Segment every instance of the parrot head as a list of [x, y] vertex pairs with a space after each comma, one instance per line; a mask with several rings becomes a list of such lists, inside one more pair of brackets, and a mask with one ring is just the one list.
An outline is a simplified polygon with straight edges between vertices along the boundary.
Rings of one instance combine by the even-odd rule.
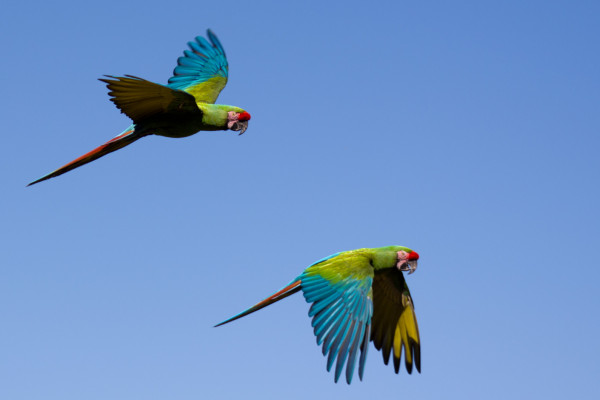
[[248, 128], [248, 122], [251, 118], [250, 114], [245, 111], [240, 112], [228, 111], [227, 128], [234, 131], [241, 131], [239, 135], [243, 134]]
[[402, 250], [397, 252], [397, 262], [396, 266], [399, 270], [404, 271], [409, 271], [408, 274], [412, 274], [417, 268], [417, 264], [418, 262], [419, 256], [417, 252], [413, 251], [407, 252]]

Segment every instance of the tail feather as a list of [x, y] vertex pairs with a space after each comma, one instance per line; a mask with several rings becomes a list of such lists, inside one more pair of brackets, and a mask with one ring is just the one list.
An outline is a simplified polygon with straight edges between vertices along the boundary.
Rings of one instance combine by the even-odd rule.
[[301, 290], [301, 282], [299, 278], [290, 284], [274, 294], [239, 314], [236, 315], [214, 326], [217, 327], [223, 325], [245, 316], [261, 309], [267, 306], [285, 298]]
[[28, 184], [27, 187], [40, 182], [63, 174], [97, 159], [105, 155], [127, 146], [145, 135], [136, 133], [134, 126], [102, 145], [74, 160], [54, 171]]

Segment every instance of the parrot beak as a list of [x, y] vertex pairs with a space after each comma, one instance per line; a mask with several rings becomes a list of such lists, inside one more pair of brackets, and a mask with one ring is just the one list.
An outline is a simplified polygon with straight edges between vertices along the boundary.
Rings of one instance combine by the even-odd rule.
[[408, 265], [408, 275], [409, 275], [416, 271], [418, 262], [417, 260], [412, 260], [407, 263]]
[[250, 114], [246, 111], [239, 113], [233, 111], [229, 111], [228, 113], [227, 128], [234, 131], [242, 131], [238, 134], [241, 135], [247, 130], [248, 126], [248, 122], [251, 118]]
[[417, 260], [410, 260], [412, 261], [408, 261], [402, 264], [399, 268], [402, 271], [408, 271], [408, 273], [409, 275], [416, 271], [418, 262]]
[[409, 275], [416, 271], [419, 257], [418, 253], [413, 251], [409, 253], [403, 251], [399, 251], [398, 254], [398, 261], [397, 268], [401, 271], [408, 271]]
[[247, 130], [248, 126], [248, 121], [235, 121], [230, 128], [231, 130], [236, 131], [240, 131], [239, 135], [241, 135]]

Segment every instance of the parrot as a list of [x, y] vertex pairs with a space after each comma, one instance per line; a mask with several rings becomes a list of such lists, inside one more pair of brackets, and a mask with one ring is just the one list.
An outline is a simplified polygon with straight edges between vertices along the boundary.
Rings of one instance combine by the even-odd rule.
[[358, 376], [362, 380], [370, 341], [382, 352], [384, 364], [387, 365], [392, 352], [395, 372], [399, 373], [401, 355], [404, 349], [405, 368], [410, 375], [414, 365], [420, 374], [421, 369], [419, 332], [412, 299], [402, 271], [408, 271], [409, 275], [417, 269], [418, 253], [406, 247], [398, 246], [388, 246], [376, 248], [364, 248], [336, 253], [317, 261], [308, 267], [287, 286], [248, 309], [216, 325], [218, 327], [243, 317], [302, 290], [306, 303], [312, 303], [308, 314], [311, 318], [317, 345], [322, 346], [322, 354], [327, 357], [327, 372], [335, 365], [335, 382], [337, 383], [345, 367], [346, 384], [351, 384], [359, 349]]
[[111, 101], [134, 122], [126, 130], [104, 144], [50, 173], [28, 184], [28, 186], [60, 175], [124, 147], [145, 136], [156, 135], [174, 138], [186, 137], [201, 131], [211, 131], [226, 130], [239, 131], [240, 136], [246, 131], [251, 115], [242, 108], [226, 105], [214, 104], [219, 94], [226, 85], [228, 78], [228, 62], [223, 47], [215, 34], [209, 29], [207, 33], [210, 43], [200, 35], [188, 43], [190, 50], [185, 50], [183, 56], [179, 57], [172, 76], [166, 85], [159, 84], [131, 75], [120, 77], [108, 75], [98, 80], [106, 83]]

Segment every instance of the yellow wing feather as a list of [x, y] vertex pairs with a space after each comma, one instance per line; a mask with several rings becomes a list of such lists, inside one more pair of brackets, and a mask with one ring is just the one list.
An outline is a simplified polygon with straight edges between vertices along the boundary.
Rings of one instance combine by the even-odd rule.
[[390, 355], [393, 354], [394, 364], [396, 373], [399, 373], [400, 360], [404, 349], [405, 366], [408, 372], [412, 372], [413, 364], [420, 373], [420, 340], [417, 322], [413, 303], [405, 281], [402, 272], [393, 268], [376, 271], [373, 283], [373, 305], [372, 332], [371, 339], [377, 349], [382, 351], [384, 363], [388, 364]]
[[219, 76], [216, 76], [198, 84], [184, 89], [188, 93], [194, 96], [195, 100], [199, 102], [205, 102], [211, 104], [215, 103], [218, 96], [227, 83], [227, 78]]

